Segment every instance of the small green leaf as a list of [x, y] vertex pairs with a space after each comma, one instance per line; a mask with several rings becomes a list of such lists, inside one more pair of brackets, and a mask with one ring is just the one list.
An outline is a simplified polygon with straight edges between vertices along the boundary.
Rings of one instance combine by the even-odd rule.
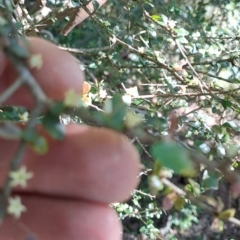
[[31, 130], [25, 130], [22, 135], [22, 138], [27, 142], [34, 142], [34, 141], [38, 136], [39, 134], [35, 131], [37, 130], [33, 129]]
[[225, 156], [226, 155], [226, 151], [224, 146], [221, 144], [217, 144], [216, 149], [217, 156], [220, 157], [220, 158]]
[[223, 137], [223, 141], [224, 143], [228, 142], [231, 138], [231, 137], [229, 133], [225, 133]]
[[179, 37], [177, 38], [178, 42], [182, 43], [183, 44], [187, 44], [188, 42], [188, 41], [185, 37], [181, 36], [183, 37]]
[[22, 137], [32, 148], [36, 153], [41, 154], [45, 154], [48, 150], [48, 144], [46, 140], [46, 139], [39, 135], [35, 129], [31, 129], [23, 132]]
[[94, 8], [94, 12], [96, 12], [98, 10], [99, 6], [99, 5], [98, 1], [94, 0], [92, 2]]
[[239, 125], [236, 125], [238, 124], [234, 121], [227, 121], [229, 122], [225, 122], [223, 125], [224, 127], [232, 129], [238, 132], [240, 131], [240, 129]]
[[223, 99], [222, 98], [221, 103], [224, 108], [225, 109], [232, 106], [232, 103], [230, 101]]
[[178, 37], [181, 37], [189, 35], [189, 32], [183, 28], [178, 28], [180, 29], [175, 28], [174, 30], [177, 34]]
[[154, 51], [154, 53], [156, 57], [156, 60], [157, 58], [158, 62], [163, 63], [165, 63], [165, 59], [166, 60], [164, 55], [159, 51]]
[[197, 147], [201, 150], [201, 152], [205, 154], [209, 154], [211, 150], [211, 149], [206, 143], [203, 143]]
[[133, 111], [129, 110], [126, 113], [125, 118], [126, 116], [125, 121], [125, 126], [130, 129], [135, 127], [141, 124], [143, 120], [144, 119], [140, 118], [137, 114], [136, 115]]
[[146, 122], [149, 126], [150, 125], [155, 129], [160, 130], [158, 131], [163, 131], [167, 129], [168, 125], [168, 121], [165, 118], [161, 117], [156, 117], [158, 116], [154, 117], [146, 116], [145, 119], [146, 117]]
[[12, 44], [9, 49], [14, 55], [20, 58], [26, 59], [30, 57], [30, 54], [28, 50], [24, 47], [18, 44]]
[[62, 101], [60, 102], [55, 102], [51, 105], [50, 110], [50, 112], [54, 115], [58, 116], [63, 113], [63, 112], [65, 108], [65, 106], [63, 102]]
[[222, 131], [222, 127], [217, 125], [213, 125], [212, 127], [212, 131], [216, 133], [220, 133], [221, 135]]
[[203, 173], [203, 185], [205, 189], [209, 189], [216, 190], [218, 189], [218, 180], [216, 176], [212, 173], [209, 173], [208, 170], [205, 170]]
[[46, 115], [45, 115], [42, 121], [42, 124], [43, 126], [52, 137], [56, 139], [61, 140], [63, 139], [65, 134], [64, 133], [64, 125], [60, 123], [59, 118], [58, 116], [55, 116], [50, 113]]
[[30, 143], [30, 145], [35, 152], [39, 154], [46, 154], [48, 151], [48, 144], [46, 140], [46, 139], [40, 136], [38, 136], [35, 140], [34, 142]]
[[151, 149], [151, 153], [154, 158], [161, 163], [162, 166], [172, 169], [175, 173], [178, 173], [184, 175], [194, 174], [194, 170], [193, 165], [186, 150], [182, 147], [176, 143], [162, 142], [158, 143], [156, 143], [152, 145]]
[[173, 85], [165, 78], [163, 79], [164, 81], [168, 87], [168, 89], [169, 89], [171, 94], [175, 94], [175, 91]]
[[161, 19], [161, 17], [157, 15], [152, 15], [151, 18], [156, 21], [162, 20]]
[[217, 111], [216, 107], [214, 105], [212, 108], [212, 113], [216, 113]]
[[229, 143], [225, 143], [224, 146], [224, 147], [226, 151], [226, 156], [230, 158], [233, 158], [237, 156], [240, 149], [239, 145], [237, 143], [233, 142], [227, 142]]
[[168, 22], [168, 17], [166, 15], [162, 14], [160, 15], [163, 22], [166, 23]]
[[123, 127], [124, 119], [126, 115], [126, 112], [127, 108], [125, 103], [123, 102], [122, 97], [120, 94], [115, 94], [117, 95], [114, 95], [111, 101], [112, 106], [112, 110], [110, 114], [109, 113], [110, 120], [108, 123], [109, 127], [112, 127], [117, 130], [121, 130]]
[[190, 178], [191, 179], [188, 179], [189, 184], [187, 185], [190, 185], [189, 189], [191, 190], [189, 191], [195, 194], [195, 196], [199, 196], [201, 193], [201, 187], [199, 183]]
[[126, 104], [123, 102], [122, 97], [120, 94], [115, 94], [112, 99], [109, 99], [105, 102], [104, 109], [105, 112], [99, 112], [99, 111], [94, 113], [94, 117], [97, 121], [100, 124], [107, 127], [120, 131], [123, 129], [127, 108]]
[[97, 65], [94, 63], [90, 63], [88, 67], [93, 69], [97, 68]]

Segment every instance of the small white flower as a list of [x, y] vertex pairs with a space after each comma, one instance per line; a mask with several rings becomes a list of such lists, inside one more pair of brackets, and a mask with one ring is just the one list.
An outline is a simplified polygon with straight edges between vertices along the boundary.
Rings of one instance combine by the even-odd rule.
[[122, 96], [122, 98], [123, 102], [127, 104], [127, 105], [131, 105], [132, 101], [132, 97], [128, 94], [126, 94]]
[[99, 54], [101, 59], [102, 58], [106, 58], [106, 56], [107, 58], [106, 53], [100, 51]]
[[33, 54], [29, 59], [29, 64], [31, 68], [35, 68], [39, 70], [40, 69], [42, 68], [43, 62], [42, 55], [40, 54]]
[[102, 100], [103, 99], [107, 97], [107, 91], [102, 89], [99, 91], [99, 96]]
[[143, 47], [138, 47], [139, 54], [140, 53], [144, 54], [143, 53], [145, 52], [145, 48]]
[[109, 27], [107, 26], [111, 26], [110, 22], [106, 21], [101, 22], [105, 25], [103, 26]]
[[192, 36], [194, 40], [197, 40], [201, 35], [199, 31], [197, 31], [193, 33]]
[[27, 181], [33, 177], [33, 173], [29, 172], [26, 171], [26, 166], [22, 166], [19, 170], [11, 172], [10, 173], [9, 175], [12, 180], [11, 182], [11, 186], [14, 187], [19, 185], [20, 186], [23, 188], [25, 188], [27, 185]]
[[27, 121], [29, 118], [29, 113], [27, 111], [22, 114], [19, 113], [18, 116], [19, 114], [19, 118], [23, 121]]
[[111, 38], [109, 39], [112, 45], [114, 45], [116, 43], [117, 39], [115, 35], [111, 36], [113, 37], [109, 37]]
[[23, 204], [22, 206], [21, 200], [19, 196], [14, 197], [16, 198], [10, 198], [9, 201], [9, 205], [7, 209], [7, 213], [11, 215], [13, 215], [13, 217], [17, 219], [20, 218], [21, 214], [26, 211], [26, 208]]
[[137, 86], [132, 87], [126, 89], [127, 94], [133, 97], [138, 97], [139, 95]]
[[168, 24], [169, 27], [172, 31], [176, 25], [176, 21], [170, 20], [169, 19]]

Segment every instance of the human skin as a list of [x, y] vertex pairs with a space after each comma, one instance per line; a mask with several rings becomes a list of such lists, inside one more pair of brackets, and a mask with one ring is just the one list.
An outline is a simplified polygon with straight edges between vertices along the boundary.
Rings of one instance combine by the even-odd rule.
[[[28, 181], [27, 189], [15, 189], [15, 193], [21, 197], [23, 203], [28, 211], [24, 212], [18, 221], [9, 216], [5, 218], [3, 223], [0, 227], [0, 240], [24, 240], [30, 233], [34, 233], [38, 240], [121, 240], [121, 225], [114, 210], [109, 207], [109, 203], [123, 201], [128, 198], [132, 189], [137, 187], [139, 170], [139, 157], [135, 149], [124, 136], [108, 129], [96, 128], [81, 125], [71, 124], [66, 126], [66, 138], [62, 141], [57, 141], [50, 138], [44, 130], [39, 127], [39, 131], [47, 138], [49, 145], [49, 152], [44, 155], [37, 155], [28, 147], [23, 158], [23, 164], [27, 166], [27, 170], [34, 173], [34, 177]], [[35, 69], [30, 71], [49, 98], [55, 100], [62, 100], [66, 91], [74, 89], [77, 93], [81, 93], [84, 76], [79, 67], [75, 58], [50, 43], [38, 38], [30, 38], [30, 51], [35, 54], [40, 52], [44, 63], [40, 70]], [[17, 141], [0, 139], [0, 182], [2, 186], [9, 169], [9, 160], [13, 157], [18, 145]], [[15, 80], [17, 75], [3, 53], [0, 53], [0, 95]], [[35, 105], [27, 89], [20, 88], [5, 104], [26, 106], [30, 109]]]

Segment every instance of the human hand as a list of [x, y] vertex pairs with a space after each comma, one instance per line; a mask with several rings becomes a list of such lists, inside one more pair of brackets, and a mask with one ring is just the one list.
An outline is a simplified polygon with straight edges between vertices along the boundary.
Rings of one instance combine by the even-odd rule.
[[[109, 203], [127, 200], [132, 189], [137, 186], [138, 181], [137, 176], [139, 172], [139, 161], [138, 154], [125, 137], [111, 130], [96, 128], [81, 125], [71, 124], [66, 126], [66, 137], [62, 142], [51, 139], [40, 127], [40, 132], [45, 135], [49, 143], [49, 152], [44, 155], [37, 155], [28, 147], [23, 159], [23, 164], [27, 166], [27, 170], [34, 173], [34, 177], [29, 180], [27, 188], [15, 191], [21, 198], [27, 209], [17, 221], [8, 216], [0, 227], [0, 240], [24, 240], [31, 233], [35, 234], [37, 240], [121, 240], [121, 225], [114, 210], [109, 207]], [[43, 61], [42, 69], [31, 71], [48, 97], [54, 100], [62, 100], [66, 91], [72, 89], [81, 94], [84, 77], [76, 61], [71, 55], [63, 52], [53, 45], [41, 39], [31, 38], [31, 53], [41, 53]], [[17, 141], [0, 139], [0, 150], [1, 154], [0, 167], [0, 181], [2, 185], [7, 175], [9, 166], [9, 160], [13, 157], [18, 145]], [[2, 53], [0, 53], [0, 94], [9, 87], [16, 78], [16, 74]], [[7, 104], [14, 105], [20, 105], [32, 108], [34, 102], [26, 89], [21, 88], [8, 100]]]

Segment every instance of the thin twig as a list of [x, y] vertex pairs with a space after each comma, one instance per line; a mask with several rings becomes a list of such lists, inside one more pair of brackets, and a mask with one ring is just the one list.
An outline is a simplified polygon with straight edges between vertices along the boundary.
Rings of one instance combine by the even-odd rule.
[[21, 85], [22, 87], [23, 82], [21, 78], [20, 78], [16, 80], [15, 80], [13, 84], [9, 87], [8, 88], [7, 90], [0, 95], [0, 105], [8, 99]]
[[59, 49], [73, 53], [83, 54], [86, 53], [96, 53], [94, 52], [98, 53], [102, 51], [107, 51], [111, 49], [111, 47], [109, 46], [102, 47], [96, 48], [85, 49], [71, 48], [66, 47], [58, 46]]

